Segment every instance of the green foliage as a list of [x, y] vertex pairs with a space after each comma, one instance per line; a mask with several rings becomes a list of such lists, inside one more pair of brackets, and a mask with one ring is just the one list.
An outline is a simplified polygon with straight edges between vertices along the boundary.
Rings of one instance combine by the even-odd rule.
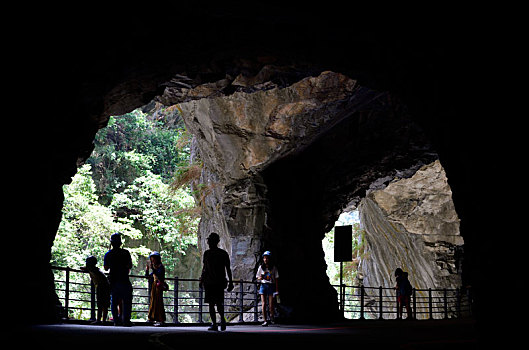
[[[137, 238], [141, 236], [141, 232], [124, 222], [116, 221], [110, 208], [103, 206], [97, 202], [97, 197], [95, 193], [95, 185], [91, 176], [90, 165], [83, 165], [73, 178], [71, 184], [64, 187], [65, 200], [63, 207], [63, 217], [58, 230], [52, 250], [52, 265], [75, 267], [84, 266], [84, 262], [87, 256], [94, 254], [102, 264], [102, 258], [109, 248], [109, 236], [115, 232], [122, 232], [124, 240]], [[131, 252], [136, 261], [141, 250], [137, 249]]]
[[[358, 213], [354, 211], [352, 215], [342, 215], [337, 223], [339, 225], [351, 225], [353, 233], [352, 246], [352, 261], [348, 262], [343, 262], [343, 271], [342, 280], [345, 285], [356, 285], [355, 282], [359, 260], [364, 251], [365, 243], [365, 233], [361, 228], [357, 217]], [[325, 237], [322, 243], [325, 254], [327, 266], [327, 274], [332, 285], [339, 285], [340, 277], [340, 267], [338, 262], [334, 262], [334, 258], [333, 254], [334, 250], [334, 229], [325, 235]]]
[[52, 264], [65, 267], [82, 267], [87, 256], [94, 254], [102, 266], [103, 256], [109, 248], [109, 236], [116, 231], [124, 234], [124, 245], [131, 253], [136, 273], [143, 273], [146, 258], [153, 249], [161, 252], [169, 276], [174, 274], [179, 259], [190, 245], [197, 245], [196, 232], [199, 220], [193, 198], [188, 187], [172, 188], [173, 176], [189, 165], [189, 142], [182, 142], [182, 138], [189, 138], [182, 125], [177, 123], [177, 127], [164, 125], [163, 118], [159, 119], [137, 110], [123, 116], [111, 117], [106, 128], [101, 129], [96, 136], [94, 152], [73, 178], [71, 184], [64, 187], [63, 217], [52, 250]]
[[185, 147], [178, 147], [178, 142], [185, 130], [181, 123], [176, 127], [166, 127], [163, 122], [138, 110], [118, 117], [110, 117], [107, 127], [99, 131], [95, 139], [95, 150], [86, 162], [93, 166], [94, 176], [98, 185], [97, 192], [101, 201], [107, 204], [111, 201], [113, 194], [130, 184], [137, 178], [146, 175], [148, 171], [160, 175], [165, 182], [169, 182], [181, 165], [187, 163], [189, 158], [189, 149]]
[[143, 233], [143, 241], [150, 241], [149, 245], [156, 248], [162, 254], [167, 270], [175, 270], [178, 254], [185, 254], [188, 246], [197, 244], [196, 231], [198, 224], [198, 218], [189, 213], [194, 207], [194, 199], [183, 189], [179, 189], [174, 192], [170, 191], [169, 185], [164, 183], [159, 175], [147, 172], [145, 176], [139, 177], [122, 192], [115, 195], [109, 207], [120, 217], [132, 221], [133, 226], [139, 228]]

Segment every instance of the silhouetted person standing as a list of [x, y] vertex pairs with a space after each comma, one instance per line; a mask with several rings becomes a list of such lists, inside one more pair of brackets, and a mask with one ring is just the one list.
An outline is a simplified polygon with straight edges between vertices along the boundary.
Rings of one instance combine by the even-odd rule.
[[166, 320], [163, 299], [163, 293], [166, 289], [165, 274], [165, 268], [162, 262], [160, 253], [156, 251], [149, 255], [151, 272], [149, 275], [149, 265], [147, 265], [145, 274], [149, 277], [150, 291], [150, 299], [148, 317], [149, 321], [153, 323], [154, 326], [162, 326]]
[[[111, 235], [111, 243], [112, 249], [107, 252], [104, 257], [104, 269], [109, 271], [109, 279], [111, 290], [111, 310], [115, 325], [131, 326], [131, 321], [130, 323], [132, 304], [132, 286], [129, 279], [129, 273], [132, 266], [132, 262], [130, 254], [128, 250], [121, 248], [122, 243], [120, 233], [115, 233]], [[121, 316], [118, 311], [118, 305], [122, 302]]]
[[410, 304], [410, 299], [412, 292], [412, 288], [411, 284], [408, 279], [408, 273], [403, 271], [399, 267], [395, 271], [396, 282], [397, 306], [397, 317], [398, 319], [402, 318], [403, 307], [406, 307], [407, 315], [407, 319], [412, 319], [412, 314]]
[[[217, 332], [218, 328], [216, 320], [215, 304], [221, 319], [221, 330], [226, 330], [226, 322], [224, 316], [224, 290], [227, 286], [229, 291], [233, 290], [232, 274], [230, 266], [230, 259], [228, 253], [217, 246], [220, 241], [219, 235], [213, 232], [208, 236], [207, 241], [209, 249], [205, 251], [203, 259], [203, 268], [200, 280], [200, 284], [205, 290], [205, 302], [209, 304], [209, 311], [212, 323], [208, 330], [213, 330]], [[226, 278], [227, 274], [228, 280]]]

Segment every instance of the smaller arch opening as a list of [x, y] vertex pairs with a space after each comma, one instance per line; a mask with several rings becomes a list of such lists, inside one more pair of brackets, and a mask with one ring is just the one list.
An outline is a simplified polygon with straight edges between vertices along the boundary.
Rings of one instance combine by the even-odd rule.
[[[453, 317], [461, 316], [461, 300], [456, 299], [462, 297], [465, 303], [464, 312], [470, 313], [470, 305], [464, 289], [463, 266], [464, 241], [459, 231], [459, 219], [452, 200], [452, 193], [443, 168], [438, 160], [417, 169], [406, 177], [393, 179], [381, 185], [374, 186], [352, 211], [342, 213], [334, 226], [353, 225], [352, 256], [350, 262], [344, 262], [342, 277], [345, 291], [339, 288], [340, 264], [333, 260], [333, 240], [334, 230], [329, 231], [322, 242], [325, 252], [329, 279], [339, 293], [340, 300], [344, 300], [344, 315], [348, 318], [397, 318], [394, 270], [400, 268], [406, 272], [412, 285], [416, 290], [414, 310], [417, 319]], [[428, 308], [429, 297], [433, 298], [435, 312], [433, 316]], [[364, 303], [364, 312], [360, 316], [361, 292]], [[448, 304], [445, 305], [446, 293], [448, 293]], [[433, 295], [429, 295], [429, 288], [433, 289]]]

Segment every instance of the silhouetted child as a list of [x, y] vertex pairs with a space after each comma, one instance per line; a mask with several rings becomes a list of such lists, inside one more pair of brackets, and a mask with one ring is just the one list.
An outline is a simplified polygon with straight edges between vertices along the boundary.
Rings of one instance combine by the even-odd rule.
[[[218, 327], [216, 321], [215, 304], [221, 319], [221, 330], [226, 330], [226, 322], [224, 316], [224, 288], [229, 291], [233, 290], [232, 273], [230, 266], [230, 259], [227, 252], [217, 246], [220, 241], [219, 235], [213, 232], [208, 236], [207, 241], [209, 249], [205, 251], [203, 259], [203, 268], [200, 279], [200, 286], [204, 288], [205, 292], [205, 296], [204, 301], [209, 304], [209, 312], [212, 323], [208, 330], [218, 331]], [[227, 273], [228, 280], [225, 278]]]
[[153, 322], [154, 326], [162, 326], [166, 320], [163, 299], [163, 292], [168, 289], [168, 287], [165, 281], [165, 268], [161, 261], [161, 255], [156, 251], [149, 255], [151, 272], [149, 275], [149, 265], [146, 266], [145, 275], [149, 276], [150, 290], [150, 299], [148, 317], [149, 321]]
[[413, 289], [408, 279], [408, 273], [403, 271], [399, 268], [395, 269], [396, 285], [395, 287], [397, 296], [397, 317], [398, 319], [402, 318], [403, 307], [406, 307], [407, 315], [407, 319], [412, 319], [412, 314], [410, 304], [411, 295]]
[[97, 266], [97, 259], [93, 256], [89, 256], [85, 262], [86, 266], [82, 267], [81, 266], [81, 270], [88, 272], [95, 287], [96, 294], [97, 312], [97, 319], [91, 324], [100, 324], [106, 321], [108, 314], [108, 310], [110, 306], [110, 285], [108, 280], [106, 276]]
[[[261, 281], [261, 285], [258, 293], [261, 295], [262, 311], [264, 322], [261, 326], [267, 326], [274, 321], [274, 298], [278, 293], [278, 280], [279, 276], [277, 268], [274, 265], [271, 260], [271, 252], [266, 250], [263, 254], [263, 263], [259, 267], [256, 276], [257, 280]], [[268, 297], [268, 303], [270, 319], [267, 319], [266, 308], [265, 302]]]

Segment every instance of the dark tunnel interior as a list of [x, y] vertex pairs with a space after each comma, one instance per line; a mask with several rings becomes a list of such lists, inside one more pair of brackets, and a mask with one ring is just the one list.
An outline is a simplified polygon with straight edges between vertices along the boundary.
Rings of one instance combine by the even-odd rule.
[[[321, 246], [288, 232], [300, 232], [319, 239], [344, 206], [355, 196], [363, 196], [355, 190], [359, 182], [371, 180], [355, 178], [360, 170], [376, 177], [388, 169], [398, 169], [438, 156], [447, 172], [464, 239], [469, 281], [475, 291], [476, 317], [488, 326], [491, 316], [485, 311], [491, 292], [487, 286], [490, 272], [496, 269], [489, 257], [494, 250], [496, 231], [483, 218], [488, 212], [487, 174], [500, 174], [497, 143], [491, 143], [491, 131], [500, 141], [505, 137], [500, 126], [493, 125], [482, 116], [490, 112], [483, 104], [485, 98], [481, 41], [493, 40], [485, 33], [476, 37], [458, 26], [449, 31], [438, 31], [435, 25], [410, 32], [371, 30], [350, 23], [345, 15], [330, 16], [336, 11], [297, 10], [278, 6], [259, 11], [217, 6], [198, 9], [190, 5], [171, 10], [188, 15], [179, 17], [178, 25], [169, 13], [148, 19], [139, 15], [144, 9], [120, 12], [107, 11], [96, 25], [97, 11], [55, 20], [55, 16], [27, 18], [27, 33], [12, 40], [17, 54], [13, 83], [12, 106], [47, 107], [32, 122], [32, 146], [19, 158], [38, 168], [43, 180], [31, 189], [36, 218], [23, 227], [16, 235], [32, 242], [24, 247], [27, 257], [20, 268], [32, 272], [35, 278], [22, 280], [22, 298], [33, 302], [23, 303], [14, 315], [24, 323], [54, 323], [56, 302], [48, 265], [51, 246], [60, 219], [63, 196], [62, 187], [75, 172], [78, 161], [90, 153], [95, 132], [104, 125], [108, 117], [146, 104], [163, 91], [163, 85], [176, 72], [196, 70], [225, 73], [229, 67], [220, 67], [214, 63], [264, 55], [275, 55], [278, 59], [310, 67], [313, 71], [334, 70], [357, 80], [371, 92], [381, 91], [367, 108], [343, 111], [348, 117], [298, 154], [294, 154], [272, 165], [261, 174], [268, 187], [272, 233], [264, 241], [276, 245], [274, 234], [284, 233], [279, 250], [286, 249], [282, 259], [300, 259], [309, 263], [307, 256], [322, 261]], [[390, 122], [380, 127], [394, 131], [395, 138], [380, 140], [370, 132], [370, 116], [386, 112]], [[284, 221], [276, 213], [286, 210], [300, 220]], [[31, 184], [29, 171], [23, 171], [18, 181]], [[300, 247], [291, 255], [285, 254], [290, 245]], [[487, 64], [491, 74], [498, 66]], [[324, 285], [322, 293], [333, 294]], [[306, 202], [303, 207], [296, 206], [297, 201]], [[29, 86], [34, 95], [26, 96]], [[338, 146], [341, 152], [329, 152]]]

